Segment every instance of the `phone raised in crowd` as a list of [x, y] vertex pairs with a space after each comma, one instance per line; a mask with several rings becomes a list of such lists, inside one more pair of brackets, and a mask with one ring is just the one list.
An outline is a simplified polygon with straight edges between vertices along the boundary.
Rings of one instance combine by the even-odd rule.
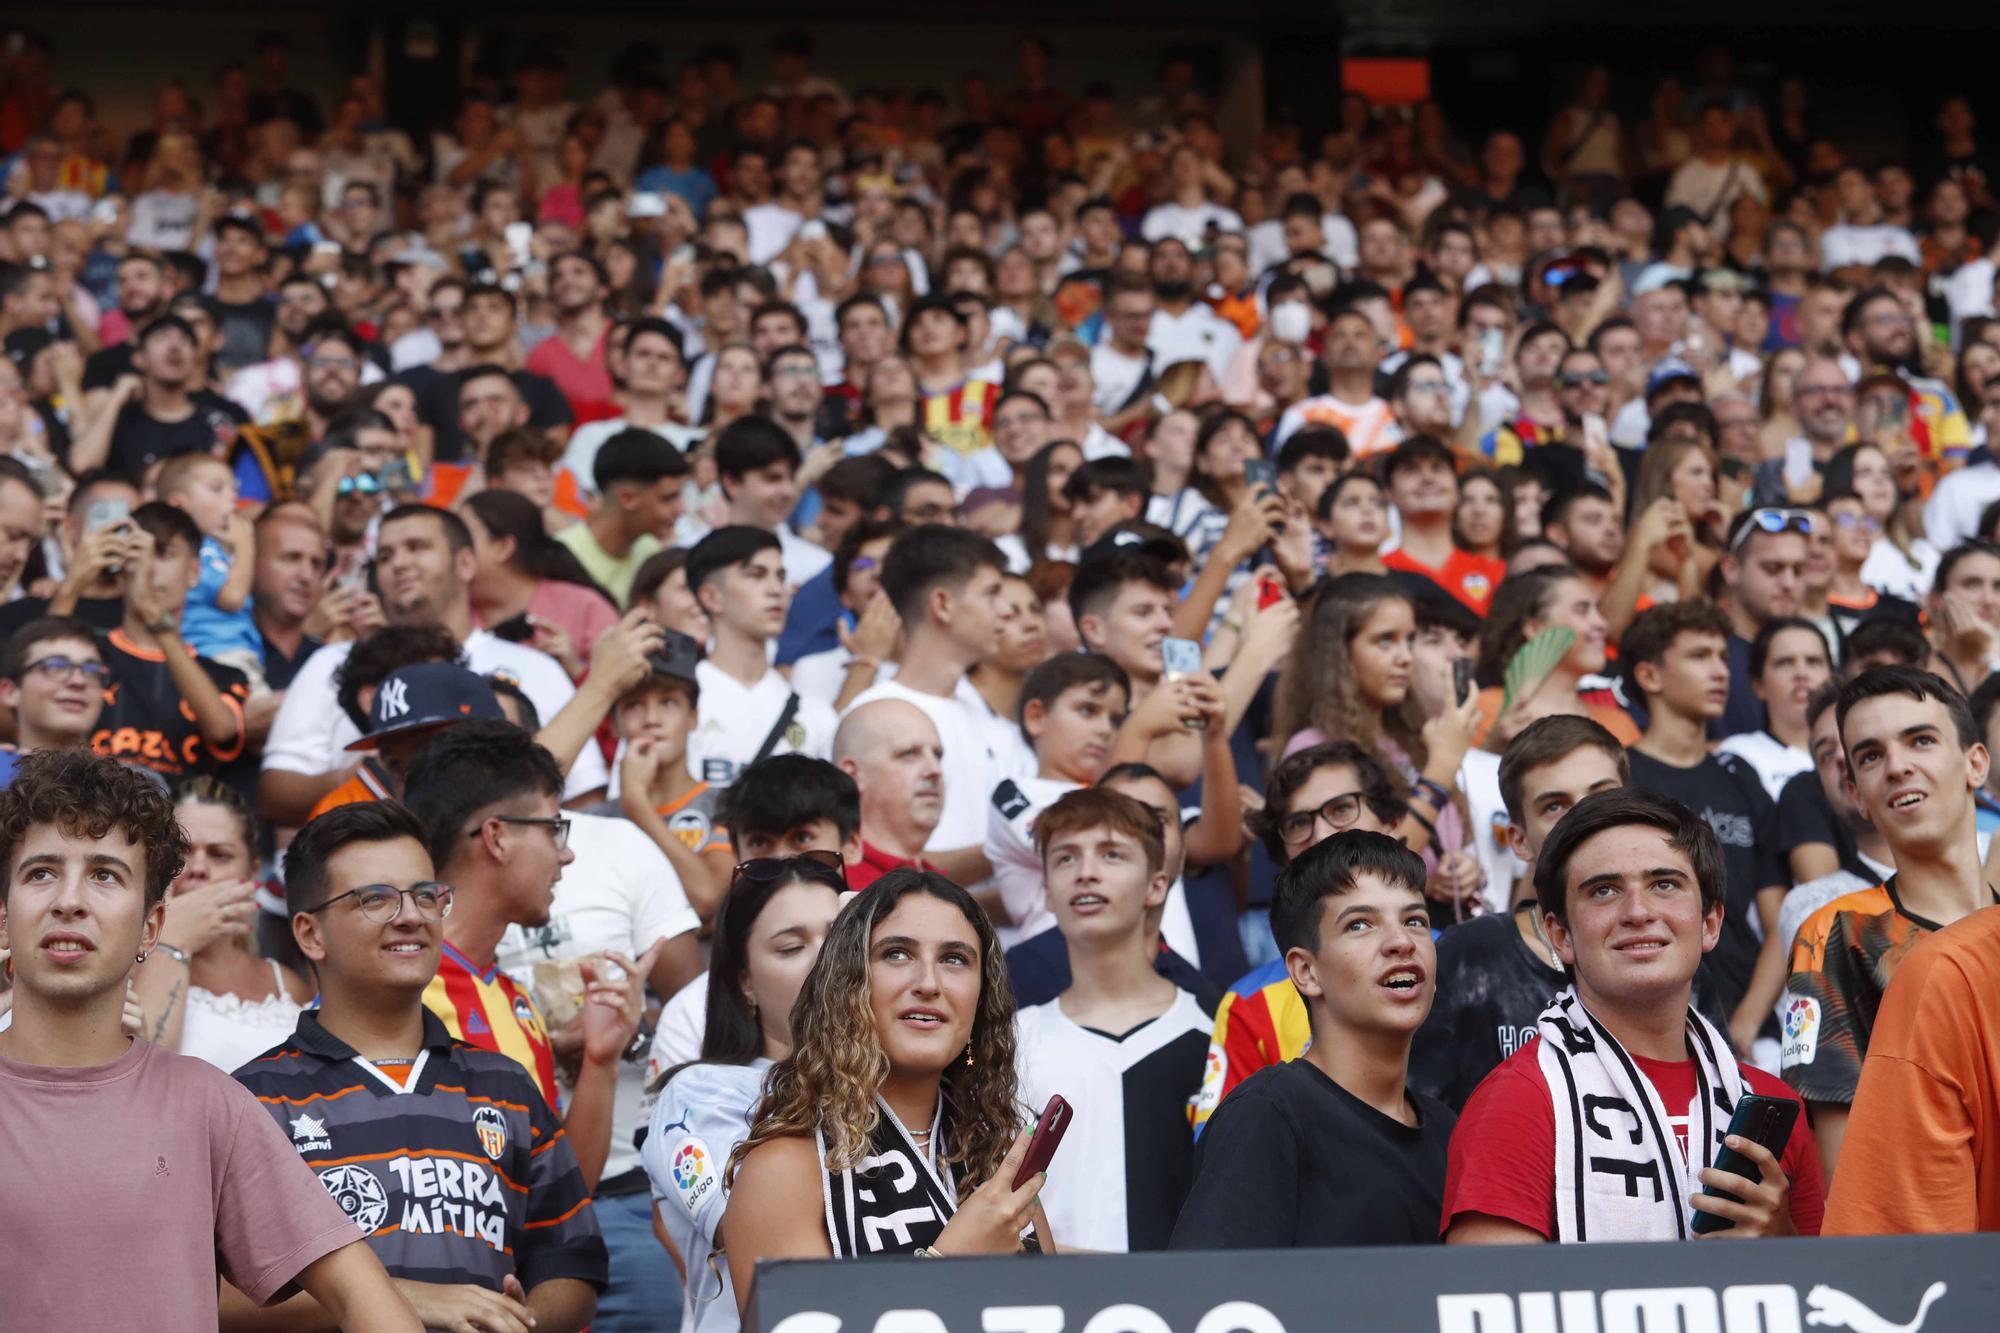
[[85, 529], [87, 535], [123, 524], [129, 519], [131, 508], [129, 502], [122, 500], [100, 500], [92, 503], [87, 512]]
[[1473, 658], [1460, 657], [1452, 661], [1455, 700], [1462, 706], [1471, 698], [1474, 690], [1476, 664]]
[[1276, 469], [1272, 459], [1259, 457], [1246, 460], [1244, 464], [1244, 483], [1252, 490], [1261, 490], [1275, 491], [1276, 483]]
[[[1737, 1104], [1728, 1128], [1728, 1133], [1760, 1144], [1775, 1158], [1782, 1158], [1800, 1109], [1800, 1102], [1747, 1093]], [[1761, 1172], [1745, 1155], [1725, 1146], [1714, 1160], [1713, 1168], [1753, 1180], [1762, 1180]], [[1731, 1219], [1696, 1211], [1691, 1229], [1699, 1235], [1731, 1229], [1735, 1224]], [[1711, 1186], [1704, 1188], [1703, 1193], [1738, 1203], [1743, 1201], [1735, 1194]]]
[[1190, 639], [1167, 637], [1161, 641], [1161, 651], [1163, 670], [1168, 680], [1200, 673], [1202, 667], [1202, 657], [1200, 645]]
[[1035, 1175], [1046, 1170], [1057, 1148], [1073, 1119], [1073, 1111], [1070, 1105], [1059, 1093], [1052, 1096], [1039, 1117], [1025, 1157], [1013, 1181], [1012, 1188], [1018, 1190]]

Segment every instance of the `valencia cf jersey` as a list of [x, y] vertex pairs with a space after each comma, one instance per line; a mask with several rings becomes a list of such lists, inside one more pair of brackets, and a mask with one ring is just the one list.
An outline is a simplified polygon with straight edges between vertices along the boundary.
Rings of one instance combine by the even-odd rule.
[[426, 988], [423, 998], [425, 1006], [442, 1021], [452, 1037], [468, 1044], [507, 1056], [526, 1069], [550, 1107], [560, 1108], [552, 1048], [541, 1016], [526, 992], [496, 965], [480, 969], [448, 942], [444, 942], [438, 971]]
[[573, 1278], [604, 1288], [609, 1261], [581, 1169], [556, 1115], [515, 1062], [453, 1039], [434, 1014], [425, 1013], [423, 1047], [411, 1065], [369, 1062], [319, 1024], [317, 1010], [309, 1010], [287, 1042], [245, 1065], [234, 1076], [257, 1097], [394, 1277], [428, 1283], [477, 1285], [497, 1292], [510, 1274], [529, 1289], [551, 1278]]
[[1000, 393], [999, 386], [983, 380], [968, 380], [948, 391], [924, 395], [922, 402], [924, 434], [961, 456], [968, 456], [992, 444], [991, 425], [996, 402]]
[[1303, 1052], [1310, 1040], [1310, 1026], [1305, 1004], [1280, 957], [1252, 971], [1231, 986], [1217, 1014], [1199, 1093], [1191, 1106], [1191, 1120], [1197, 1135], [1226, 1095], [1260, 1069], [1291, 1060]]
[[211, 747], [203, 738], [192, 707], [173, 679], [162, 651], [140, 647], [115, 628], [102, 639], [102, 655], [112, 674], [104, 690], [104, 707], [90, 741], [93, 751], [129, 765], [150, 769], [170, 781], [196, 774], [211, 775], [242, 756], [244, 744], [243, 705], [249, 694], [244, 673], [200, 657], [195, 661], [217, 687], [224, 706], [236, 719], [236, 738], [225, 747]]

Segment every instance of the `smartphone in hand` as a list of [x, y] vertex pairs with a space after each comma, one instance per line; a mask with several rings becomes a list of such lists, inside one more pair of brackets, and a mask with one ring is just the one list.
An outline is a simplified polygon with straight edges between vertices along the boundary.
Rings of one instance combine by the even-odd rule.
[[[1746, 1094], [1736, 1105], [1727, 1133], [1758, 1143], [1776, 1158], [1782, 1158], [1801, 1105], [1793, 1100]], [[1761, 1181], [1761, 1171], [1736, 1149], [1724, 1147], [1713, 1162], [1714, 1169], [1737, 1175], [1747, 1180]], [[1734, 1229], [1734, 1221], [1713, 1214], [1696, 1211], [1691, 1229], [1698, 1234]], [[1739, 1204], [1743, 1200], [1728, 1191], [1708, 1186], [1702, 1192]]]
[[1073, 1109], [1059, 1093], [1051, 1097], [1038, 1120], [1025, 1157], [1011, 1187], [1017, 1191], [1035, 1175], [1046, 1170], [1056, 1150], [1073, 1119]]

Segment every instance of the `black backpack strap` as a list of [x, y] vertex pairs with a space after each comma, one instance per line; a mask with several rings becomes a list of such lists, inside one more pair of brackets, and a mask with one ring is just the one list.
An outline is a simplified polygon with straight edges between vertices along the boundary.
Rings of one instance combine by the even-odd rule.
[[751, 765], [762, 762], [772, 754], [786, 731], [796, 717], [800, 704], [800, 697], [795, 691], [789, 694], [786, 702], [774, 724], [751, 761]]

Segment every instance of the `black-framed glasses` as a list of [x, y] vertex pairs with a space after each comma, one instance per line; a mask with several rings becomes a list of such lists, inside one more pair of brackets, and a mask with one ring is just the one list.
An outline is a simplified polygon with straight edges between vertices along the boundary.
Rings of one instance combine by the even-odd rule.
[[89, 684], [100, 686], [108, 684], [112, 674], [110, 667], [102, 661], [73, 659], [59, 655], [51, 655], [30, 663], [23, 669], [27, 672], [37, 672], [50, 678], [66, 681], [80, 672]]
[[1363, 792], [1352, 792], [1335, 796], [1314, 809], [1295, 811], [1285, 816], [1278, 825], [1281, 840], [1290, 846], [1303, 842], [1311, 836], [1318, 822], [1322, 819], [1335, 830], [1343, 830], [1351, 826], [1359, 819], [1363, 802]]
[[1802, 509], [1770, 507], [1753, 510], [1731, 540], [1728, 549], [1732, 555], [1746, 542], [1753, 531], [1760, 531], [1771, 534], [1793, 532], [1810, 537], [1812, 521], [1811, 512]]
[[[501, 815], [492, 815], [492, 819], [504, 823], [547, 827], [551, 832], [557, 851], [564, 850], [567, 846], [571, 823], [567, 817], [540, 817]], [[483, 828], [483, 824], [468, 831], [468, 836], [477, 837]]]
[[1592, 371], [1561, 375], [1559, 382], [1564, 388], [1573, 388], [1588, 385], [1605, 385], [1609, 383], [1609, 374], [1604, 371]]
[[845, 892], [847, 886], [844, 861], [837, 852], [816, 849], [790, 856], [753, 858], [737, 864], [732, 872], [731, 889], [741, 882], [768, 883], [791, 877], [819, 880]]
[[354, 899], [359, 914], [370, 923], [387, 924], [401, 916], [403, 900], [407, 897], [421, 919], [436, 921], [449, 916], [454, 896], [453, 886], [427, 880], [404, 889], [384, 883], [365, 885], [338, 895], [308, 910], [312, 913], [322, 912], [349, 898]]

